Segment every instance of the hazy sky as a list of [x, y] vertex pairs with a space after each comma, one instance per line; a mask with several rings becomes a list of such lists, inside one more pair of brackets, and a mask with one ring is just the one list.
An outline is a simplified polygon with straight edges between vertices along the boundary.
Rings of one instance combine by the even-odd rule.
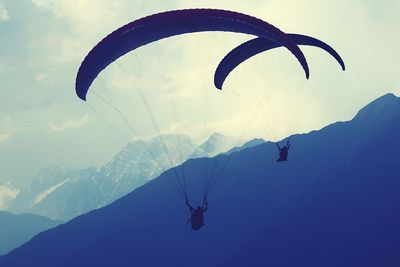
[[[363, 105], [388, 92], [400, 93], [400, 0], [375, 1], [371, 0], [302, 0], [209, 1], [101, 0], [0, 0], [0, 180], [29, 180], [39, 168], [51, 165], [73, 168], [99, 166], [107, 161], [130, 140], [139, 137], [147, 137], [160, 133], [184, 133], [200, 139], [215, 130], [242, 138], [261, 137], [274, 140], [296, 132], [306, 132], [339, 120], [349, 120]], [[213, 72], [224, 55], [236, 46], [252, 37], [230, 33], [200, 33], [170, 38], [144, 47], [126, 56], [106, 69], [93, 84], [86, 103], [75, 97], [74, 86], [76, 73], [83, 58], [94, 45], [113, 30], [140, 17], [161, 11], [193, 7], [208, 7], [235, 10], [261, 18], [289, 33], [299, 33], [314, 36], [332, 45], [343, 56], [347, 70], [342, 72], [339, 66], [330, 56], [316, 48], [303, 48], [311, 70], [310, 80], [306, 80], [300, 65], [286, 49], [278, 49], [255, 57], [236, 69], [227, 80], [223, 91], [217, 91], [213, 85]]]

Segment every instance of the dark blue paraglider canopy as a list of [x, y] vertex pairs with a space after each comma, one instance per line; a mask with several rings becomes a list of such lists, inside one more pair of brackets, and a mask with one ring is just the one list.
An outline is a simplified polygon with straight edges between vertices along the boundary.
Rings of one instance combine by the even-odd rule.
[[[220, 63], [217, 68], [214, 77], [214, 84], [218, 89], [222, 89], [223, 84], [225, 80], [234, 69], [239, 65], [248, 59], [258, 54], [269, 50], [275, 48], [283, 46], [271, 39], [259, 38], [255, 38], [244, 43], [235, 48], [226, 55]], [[338, 53], [330, 46], [322, 41], [315, 38], [303, 35], [297, 34], [287, 34], [297, 45], [301, 45], [312, 46], [318, 47], [324, 50], [334, 57], [338, 63], [339, 63], [343, 70], [345, 70], [345, 65], [342, 59]]]
[[97, 44], [89, 53], [80, 66], [76, 79], [76, 92], [80, 99], [86, 100], [86, 96], [89, 88], [100, 72], [104, 69], [111, 63], [125, 54], [139, 47], [164, 38], [187, 33], [207, 31], [224, 31], [242, 33], [254, 35], [278, 44], [288, 49], [298, 60], [301, 64], [308, 79], [309, 71], [305, 57], [297, 45], [287, 35], [277, 28], [266, 22], [257, 18], [236, 12], [214, 9], [187, 9], [185, 10], [178, 10], [161, 13], [142, 18], [132, 22], [114, 31]]

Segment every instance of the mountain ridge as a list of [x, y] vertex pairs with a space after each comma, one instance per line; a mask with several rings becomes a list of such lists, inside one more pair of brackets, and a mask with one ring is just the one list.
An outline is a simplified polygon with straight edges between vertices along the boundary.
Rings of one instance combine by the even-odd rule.
[[107, 163], [99, 169], [93, 167], [77, 170], [69, 170], [54, 166], [48, 167], [39, 171], [29, 186], [21, 190], [7, 209], [14, 213], [29, 212], [55, 219], [68, 220], [78, 215], [103, 206], [112, 202], [161, 174], [164, 170], [180, 164], [190, 157], [205, 157], [214, 155], [224, 151], [227, 143], [222, 134], [214, 134], [198, 146], [189, 136], [168, 134], [154, 137], [147, 140], [139, 139], [129, 143]]
[[[78, 217], [68, 223], [40, 234], [24, 245], [2, 258], [0, 263], [6, 266], [26, 266], [27, 262], [41, 266], [52, 266], [56, 261], [59, 266], [122, 266], [126, 265], [147, 266], [245, 266], [264, 266], [268, 263], [272, 266], [374, 266], [397, 267], [400, 262], [400, 256], [393, 247], [400, 238], [399, 228], [400, 220], [397, 204], [400, 199], [397, 167], [400, 142], [397, 137], [400, 133], [400, 112], [386, 117], [377, 116], [384, 127], [374, 127], [375, 111], [369, 115], [372, 125], [361, 124], [356, 120], [332, 124], [318, 131], [293, 136], [288, 163], [276, 164], [277, 152], [274, 143], [268, 142], [233, 153], [220, 155], [213, 158], [191, 159], [184, 163], [189, 185], [192, 189], [191, 195], [196, 203], [201, 201], [202, 175], [201, 169], [205, 160], [225, 167], [209, 199], [209, 210], [206, 215], [206, 226], [198, 232], [192, 232], [185, 224], [188, 214], [182, 198], [174, 191], [169, 179], [173, 170], [167, 170], [158, 177], [124, 197], [105, 207]], [[259, 249], [255, 254], [249, 254], [247, 247], [252, 248], [255, 243], [272, 250], [271, 254]], [[384, 145], [388, 138], [392, 142], [390, 147]], [[391, 104], [382, 108], [391, 110]], [[366, 133], [368, 127], [372, 131]]]
[[0, 211], [0, 255], [5, 254], [26, 242], [31, 238], [41, 232], [48, 229], [59, 225], [62, 221], [54, 221], [42, 216], [31, 214], [21, 214], [17, 215], [4, 211]]

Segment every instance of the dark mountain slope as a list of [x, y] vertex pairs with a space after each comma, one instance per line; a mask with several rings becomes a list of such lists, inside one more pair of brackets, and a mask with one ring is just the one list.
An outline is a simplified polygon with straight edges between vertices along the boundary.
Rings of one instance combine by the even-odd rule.
[[[188, 212], [172, 184], [173, 171], [169, 170], [156, 179], [108, 206], [81, 216], [63, 225], [40, 234], [24, 245], [2, 258], [1, 266], [306, 266], [364, 266], [400, 266], [398, 249], [400, 241], [400, 181], [399, 177], [400, 125], [400, 100], [392, 95], [385, 95], [364, 108], [352, 121], [336, 123], [318, 131], [292, 137], [292, 146], [287, 163], [276, 164], [277, 153], [275, 144], [269, 142], [234, 153], [209, 159], [210, 163], [222, 165], [229, 160], [209, 200], [210, 208], [206, 215], [206, 226], [198, 232], [192, 232], [185, 224]], [[185, 170], [192, 189], [195, 202], [200, 202], [204, 159], [186, 161]]]
[[26, 242], [34, 236], [39, 233], [43, 231], [56, 226], [62, 222], [59, 221], [54, 221], [42, 216], [35, 215], [31, 214], [25, 214], [15, 215], [4, 211], [0, 211], [0, 254], [5, 254]]

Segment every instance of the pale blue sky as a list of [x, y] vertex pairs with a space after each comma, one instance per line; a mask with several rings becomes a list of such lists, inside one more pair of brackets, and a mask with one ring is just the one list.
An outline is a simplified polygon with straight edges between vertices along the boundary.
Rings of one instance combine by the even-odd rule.
[[[108, 160], [130, 140], [137, 137], [146, 137], [156, 134], [140, 95], [147, 100], [160, 133], [184, 133], [200, 138], [213, 131], [219, 131], [244, 138], [261, 137], [268, 139], [280, 138], [294, 132], [306, 132], [339, 120], [349, 120], [359, 108], [377, 97], [388, 92], [399, 94], [400, 84], [400, 33], [400, 0], [377, 1], [353, 0], [320, 1], [316, 0], [211, 1], [70, 0], [0, 0], [0, 180], [29, 180], [38, 169], [50, 165], [57, 165], [68, 168], [99, 166]], [[227, 33], [202, 33], [175, 37], [141, 48], [113, 64], [94, 83], [87, 103], [78, 100], [74, 92], [74, 79], [81, 61], [91, 48], [107, 34], [126, 23], [146, 15], [167, 10], [191, 7], [208, 7], [235, 10], [264, 19], [286, 32], [306, 34], [319, 38], [333, 46], [342, 56], [347, 66], [346, 72], [341, 72], [336, 62], [318, 49], [303, 48], [311, 69], [310, 81], [306, 81], [302, 69], [290, 53], [281, 49], [255, 57], [236, 69], [228, 79], [221, 93], [213, 88], [212, 75], [220, 59], [231, 49], [251, 37]], [[103, 103], [98, 96], [106, 98], [121, 111], [136, 131], [137, 136], [110, 106]]]

